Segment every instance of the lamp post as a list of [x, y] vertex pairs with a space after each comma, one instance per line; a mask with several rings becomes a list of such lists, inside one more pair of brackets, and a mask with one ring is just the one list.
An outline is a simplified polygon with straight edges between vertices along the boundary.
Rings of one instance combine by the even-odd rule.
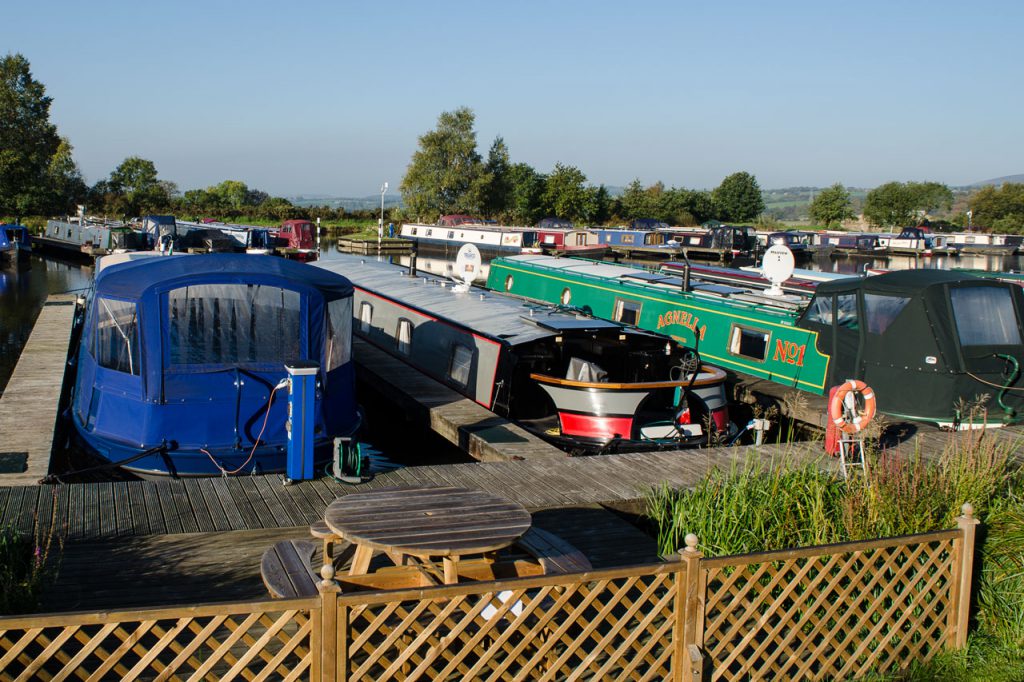
[[388, 182], [384, 182], [381, 188], [381, 210], [378, 228], [378, 250], [380, 250], [383, 236], [383, 226], [384, 204], [384, 196], [388, 188]]

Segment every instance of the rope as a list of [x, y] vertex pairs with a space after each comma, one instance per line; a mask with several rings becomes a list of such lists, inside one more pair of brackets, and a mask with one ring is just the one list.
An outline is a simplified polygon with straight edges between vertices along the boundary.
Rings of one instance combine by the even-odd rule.
[[970, 372], [964, 372], [971, 378], [981, 383], [992, 387], [1010, 391], [1024, 391], [1024, 387], [1015, 387], [1005, 386], [988, 381], [977, 376]]
[[166, 450], [166, 445], [162, 444], [120, 460], [101, 464], [60, 474], [50, 474], [39, 480], [39, 485], [54, 483], [65, 484], [61, 477], [74, 476], [86, 473], [120, 467], [158, 452]]
[[214, 459], [213, 455], [204, 448], [200, 448], [200, 451], [207, 455], [211, 461], [220, 471], [222, 476], [236, 475], [246, 467], [252, 459], [263, 435], [267, 424], [274, 397], [281, 386], [280, 384], [273, 388], [267, 403], [267, 408], [261, 429], [247, 458], [240, 467], [232, 471], [228, 471], [223, 467]]

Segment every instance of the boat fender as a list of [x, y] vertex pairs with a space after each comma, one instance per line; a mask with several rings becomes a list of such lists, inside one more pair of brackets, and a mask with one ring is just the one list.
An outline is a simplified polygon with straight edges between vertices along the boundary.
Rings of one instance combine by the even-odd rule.
[[[844, 433], [851, 434], [859, 432], [871, 422], [876, 412], [876, 398], [873, 390], [862, 381], [854, 379], [850, 379], [837, 387], [829, 402], [828, 418], [835, 427]], [[848, 419], [845, 407], [847, 396], [853, 401], [856, 394], [860, 394], [864, 404], [863, 410], [852, 409], [853, 416]]]

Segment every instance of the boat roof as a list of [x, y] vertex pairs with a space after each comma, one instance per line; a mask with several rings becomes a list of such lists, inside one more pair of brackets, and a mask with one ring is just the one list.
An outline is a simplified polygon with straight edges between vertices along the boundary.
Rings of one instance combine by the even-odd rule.
[[[316, 268], [342, 273], [357, 287], [400, 302], [409, 307], [423, 311], [492, 337], [503, 339], [514, 345], [548, 337], [560, 332], [613, 329], [625, 329], [621, 324], [558, 309], [547, 304], [528, 304], [519, 299], [476, 287], [464, 292], [454, 291], [455, 281], [431, 275], [408, 276], [408, 269], [379, 261], [350, 256], [340, 256], [311, 264]], [[630, 332], [654, 335], [647, 332], [630, 329]]]
[[174, 282], [182, 283], [210, 281], [249, 284], [267, 284], [280, 286], [283, 279], [320, 290], [327, 301], [351, 296], [352, 287], [350, 282], [334, 273], [311, 268], [304, 264], [279, 257], [247, 254], [218, 253], [214, 254], [192, 255], [184, 254], [134, 260], [113, 265], [100, 271], [96, 278], [96, 293], [123, 299], [138, 299], [151, 289]]
[[862, 278], [847, 278], [819, 284], [816, 290], [817, 295], [824, 295], [861, 290], [867, 293], [889, 295], [914, 294], [931, 287], [955, 283], [987, 281], [981, 278], [961, 272], [954, 272], [936, 269], [913, 269], [894, 271]]

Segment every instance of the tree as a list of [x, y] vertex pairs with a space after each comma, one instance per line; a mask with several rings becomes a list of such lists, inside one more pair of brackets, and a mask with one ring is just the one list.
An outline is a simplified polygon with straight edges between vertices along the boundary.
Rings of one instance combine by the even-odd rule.
[[73, 206], [85, 200], [87, 189], [86, 185], [77, 166], [72, 157], [73, 148], [67, 138], [61, 138], [56, 151], [50, 161], [48, 171], [48, 181], [50, 196], [47, 202], [48, 213], [70, 213]]
[[480, 209], [482, 202], [481, 194], [483, 187], [481, 179], [485, 171], [480, 155], [476, 150], [475, 116], [469, 108], [462, 107], [452, 112], [444, 112], [439, 116], [437, 128], [419, 137], [419, 150], [414, 153], [400, 187], [403, 200], [408, 210], [420, 220], [434, 220], [440, 215], [459, 212], [472, 213]]
[[915, 209], [928, 213], [940, 209], [949, 210], [953, 204], [954, 198], [952, 191], [946, 185], [935, 182], [925, 182], [921, 183], [909, 182], [905, 185], [914, 198]]
[[1024, 229], [1024, 184], [1018, 183], [1005, 183], [998, 189], [992, 186], [983, 187], [970, 199], [970, 206], [972, 213], [972, 224], [990, 229], [997, 232], [1012, 233], [1018, 233]]
[[[45, 87], [33, 78], [28, 60], [19, 54], [9, 54], [0, 60], [0, 213], [17, 215], [46, 213], [54, 208], [53, 203], [68, 187], [55, 190], [51, 185], [52, 173], [67, 169], [66, 158], [70, 159], [70, 144], [63, 148], [55, 126], [49, 121], [49, 112], [52, 99], [45, 95]], [[72, 184], [73, 177], [60, 178]], [[54, 163], [54, 156], [59, 153], [62, 157]]]
[[765, 206], [760, 188], [754, 176], [746, 172], [737, 172], [726, 177], [718, 187], [711, 193], [720, 218], [727, 221], [745, 222], [751, 221], [764, 211]]
[[543, 216], [542, 199], [547, 179], [526, 163], [516, 163], [511, 166], [508, 173], [509, 183], [509, 196], [508, 207], [505, 214], [501, 217], [503, 222], [522, 225], [535, 225]]
[[577, 168], [556, 163], [554, 170], [547, 179], [543, 196], [543, 204], [549, 213], [557, 217], [573, 221], [584, 221], [593, 213], [592, 194], [585, 186], [586, 176]]
[[844, 221], [855, 218], [852, 208], [850, 194], [841, 183], [837, 183], [821, 192], [813, 199], [809, 209], [809, 213], [812, 220], [821, 225], [828, 227], [840, 224]]
[[509, 206], [511, 189], [510, 168], [510, 157], [508, 149], [502, 137], [498, 136], [494, 141], [489, 151], [488, 158], [484, 167], [487, 184], [483, 191], [482, 211], [489, 217], [497, 218], [506, 212]]
[[651, 196], [645, 189], [638, 178], [635, 178], [625, 189], [620, 199], [621, 213], [622, 218], [630, 219], [647, 218], [653, 217], [654, 207], [651, 202]]
[[127, 158], [111, 172], [108, 184], [113, 201], [108, 207], [112, 212], [129, 216], [137, 216], [147, 212], [159, 212], [167, 209], [170, 203], [169, 188], [159, 180], [155, 165], [152, 161], [134, 156]]

